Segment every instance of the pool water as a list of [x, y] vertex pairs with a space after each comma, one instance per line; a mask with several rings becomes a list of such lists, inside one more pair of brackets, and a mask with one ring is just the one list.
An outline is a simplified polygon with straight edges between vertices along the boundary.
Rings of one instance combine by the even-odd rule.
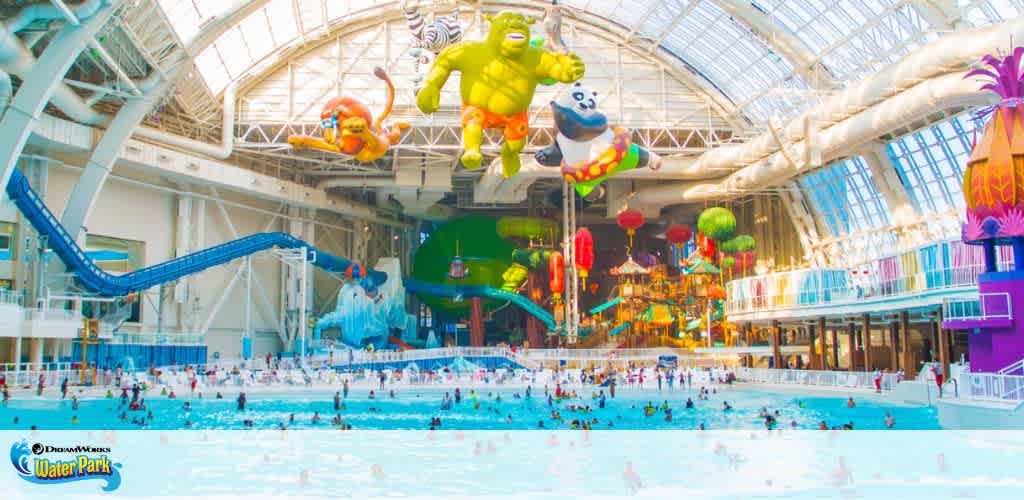
[[[864, 399], [854, 408], [847, 408], [845, 397], [811, 397], [730, 387], [723, 388], [705, 400], [697, 400], [697, 389], [651, 390], [618, 390], [616, 399], [608, 398], [604, 409], [591, 394], [597, 390], [589, 387], [577, 390], [583, 398], [554, 402], [550, 407], [542, 389], [533, 391], [533, 398], [516, 398], [515, 393], [523, 394], [522, 389], [475, 387], [479, 405], [474, 404], [468, 388], [463, 388], [463, 401], [447, 411], [439, 410], [444, 391], [432, 388], [401, 387], [392, 400], [384, 390], [372, 401], [366, 389], [353, 389], [340, 411], [333, 410], [333, 392], [310, 392], [275, 394], [249, 394], [245, 411], [236, 410], [237, 392], [224, 392], [224, 399], [169, 399], [152, 390], [142, 396], [154, 418], [146, 418], [146, 429], [184, 429], [186, 420], [191, 422], [191, 428], [217, 430], [244, 429], [244, 420], [251, 420], [255, 429], [276, 429], [283, 422], [291, 429], [332, 429], [331, 420], [337, 412], [355, 429], [394, 430], [426, 430], [432, 417], [441, 418], [440, 430], [517, 430], [538, 429], [540, 421], [547, 430], [568, 430], [573, 419], [593, 421], [594, 430], [615, 429], [640, 430], [656, 429], [693, 430], [703, 423], [708, 430], [764, 429], [764, 419], [758, 416], [762, 406], [773, 413], [778, 410], [778, 429], [789, 429], [794, 421], [799, 429], [816, 429], [823, 420], [830, 428], [851, 422], [856, 430], [885, 429], [885, 413], [890, 412], [896, 421], [896, 428], [906, 430], [931, 430], [940, 428], [935, 410], [931, 408], [902, 406]], [[108, 429], [140, 429], [131, 419], [147, 417], [147, 411], [128, 411], [119, 399], [81, 400], [78, 411], [72, 411], [70, 402], [31, 398], [12, 401], [0, 409], [0, 429], [28, 429], [32, 424], [42, 430]], [[642, 408], [650, 402], [659, 408], [667, 400], [673, 419], [667, 422], [661, 410], [646, 417]], [[569, 405], [590, 405], [590, 412], [573, 411]], [[694, 399], [695, 409], [685, 409], [684, 403], [688, 397]], [[552, 419], [552, 411], [560, 412], [562, 421]], [[311, 420], [316, 411], [321, 421], [315, 425]], [[192, 404], [190, 412], [182, 408], [186, 400]], [[723, 410], [725, 400], [733, 407], [730, 411]], [[79, 417], [79, 423], [72, 424], [72, 415]], [[128, 421], [118, 419], [126, 411]]]

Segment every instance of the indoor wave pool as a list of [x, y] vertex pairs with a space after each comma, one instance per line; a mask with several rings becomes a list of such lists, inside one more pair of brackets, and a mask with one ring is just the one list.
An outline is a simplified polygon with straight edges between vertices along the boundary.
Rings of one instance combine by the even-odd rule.
[[[887, 414], [891, 415], [896, 430], [931, 430], [940, 428], [934, 408], [895, 405], [867, 399], [856, 401], [855, 408], [849, 408], [845, 397], [808, 396], [721, 386], [705, 400], [698, 399], [699, 389], [618, 390], [615, 398], [607, 397], [604, 409], [600, 407], [597, 388], [576, 388], [580, 398], [548, 401], [542, 387], [527, 398], [522, 388], [462, 387], [462, 400], [447, 410], [440, 409], [445, 391], [432, 388], [400, 387], [392, 399], [387, 388], [370, 400], [368, 388], [353, 389], [338, 410], [334, 409], [333, 392], [320, 391], [250, 394], [244, 411], [237, 410], [237, 391], [224, 391], [224, 399], [185, 397], [170, 399], [151, 389], [141, 395], [147, 409], [134, 411], [119, 398], [81, 400], [77, 410], [72, 410], [72, 402], [31, 397], [13, 400], [0, 409], [0, 429], [17, 430], [35, 428], [44, 430], [115, 429], [127, 430], [144, 428], [138, 422], [145, 418], [145, 429], [205, 429], [209, 430], [254, 429], [333, 429], [332, 420], [339, 416], [355, 430], [427, 430], [434, 416], [440, 420], [437, 430], [527, 430], [531, 429], [572, 430], [574, 420], [588, 423], [593, 430], [621, 429], [630, 430], [694, 430], [703, 425], [706, 430], [765, 429], [764, 409], [775, 418], [777, 429], [818, 429], [823, 421], [830, 429], [852, 424], [853, 430], [887, 430]], [[693, 399], [694, 408], [686, 408], [686, 399]], [[656, 408], [648, 415], [644, 408], [649, 404]], [[671, 419], [666, 419], [665, 404], [670, 409]], [[319, 415], [319, 422], [313, 423], [314, 414]]]

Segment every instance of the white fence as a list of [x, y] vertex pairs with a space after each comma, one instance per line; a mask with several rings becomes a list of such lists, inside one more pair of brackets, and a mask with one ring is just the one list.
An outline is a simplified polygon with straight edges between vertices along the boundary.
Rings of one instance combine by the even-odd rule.
[[960, 387], [960, 396], [971, 399], [993, 401], [1024, 401], [1024, 376], [1008, 375], [993, 373], [964, 373], [961, 378], [961, 383], [967, 387]]
[[60, 384], [66, 377], [73, 383], [80, 379], [80, 370], [72, 369], [70, 363], [0, 363], [0, 374], [4, 379], [4, 383], [13, 388], [29, 386], [34, 387], [38, 384], [42, 375], [45, 385], [51, 387]]
[[23, 304], [24, 292], [22, 291], [13, 291], [5, 289], [0, 288], [0, 304], [15, 305], [20, 306]]
[[[741, 381], [787, 385], [802, 385], [875, 389], [873, 372], [852, 372], [755, 368], [739, 367], [736, 371], [737, 378]], [[881, 390], [885, 391], [893, 389], [898, 381], [896, 374], [882, 374]]]

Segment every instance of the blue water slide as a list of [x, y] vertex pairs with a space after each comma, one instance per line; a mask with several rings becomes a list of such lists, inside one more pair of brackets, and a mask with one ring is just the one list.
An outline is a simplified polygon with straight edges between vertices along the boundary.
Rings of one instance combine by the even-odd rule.
[[507, 301], [511, 302], [542, 322], [551, 330], [556, 330], [556, 324], [552, 315], [539, 305], [519, 294], [487, 286], [477, 285], [456, 286], [450, 285], [424, 282], [413, 280], [405, 280], [404, 285], [406, 290], [411, 293], [453, 298], [457, 296], [466, 297], [481, 297]]
[[[122, 275], [112, 275], [99, 268], [77, 244], [33, 189], [20, 170], [15, 169], [6, 188], [7, 194], [39, 234], [47, 237], [48, 245], [86, 289], [104, 296], [122, 296], [168, 282], [224, 264], [238, 258], [273, 248], [289, 249], [306, 247], [309, 253], [308, 258], [315, 265], [330, 272], [344, 272], [352, 265], [351, 261], [317, 250], [311, 245], [288, 234], [279, 232], [255, 234]], [[376, 286], [387, 280], [386, 273], [372, 270], [367, 278]]]
[[589, 310], [588, 313], [592, 315], [598, 314], [611, 307], [615, 306], [623, 301], [623, 297], [617, 297], [604, 303]]

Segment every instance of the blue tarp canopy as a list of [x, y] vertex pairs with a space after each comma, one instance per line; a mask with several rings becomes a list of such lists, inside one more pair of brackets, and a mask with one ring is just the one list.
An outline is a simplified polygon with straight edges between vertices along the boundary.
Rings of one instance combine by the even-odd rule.
[[678, 356], [672, 355], [660, 355], [658, 359], [658, 366], [664, 368], [674, 368], [678, 367]]

